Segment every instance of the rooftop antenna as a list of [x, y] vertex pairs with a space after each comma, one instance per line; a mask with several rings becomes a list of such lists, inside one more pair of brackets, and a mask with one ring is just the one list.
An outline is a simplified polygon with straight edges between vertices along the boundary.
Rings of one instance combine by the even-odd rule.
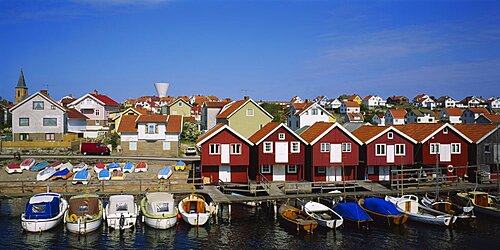
[[244, 92], [244, 95], [247, 96], [249, 91], [251, 91], [251, 89], [241, 89], [242, 92]]

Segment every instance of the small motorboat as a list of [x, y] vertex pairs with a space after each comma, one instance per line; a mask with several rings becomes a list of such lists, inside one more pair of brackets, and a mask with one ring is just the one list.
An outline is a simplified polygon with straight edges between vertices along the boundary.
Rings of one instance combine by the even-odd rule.
[[189, 224], [195, 226], [200, 226], [205, 224], [209, 219], [211, 214], [209, 206], [206, 202], [204, 197], [199, 194], [192, 193], [187, 196], [180, 201], [178, 205], [178, 209], [184, 221]]
[[359, 228], [368, 228], [370, 223], [374, 221], [357, 203], [351, 201], [349, 202], [341, 202], [337, 204], [332, 209], [344, 218], [344, 224], [355, 226]]
[[87, 185], [91, 177], [90, 173], [86, 168], [75, 173], [73, 179], [72, 184], [76, 184], [81, 183], [85, 185]]
[[43, 162], [39, 162], [34, 165], [30, 168], [30, 171], [39, 171], [44, 169], [49, 166], [49, 163], [46, 161], [41, 161]]
[[51, 167], [53, 167], [56, 171], [60, 169], [62, 167], [63, 163], [64, 162], [57, 161], [52, 163], [48, 166]]
[[23, 169], [19, 166], [21, 165], [14, 164], [10, 164], [6, 166], [5, 169], [8, 174], [18, 173], [22, 173], [23, 171]]
[[179, 160], [180, 161], [177, 161], [174, 167], [175, 171], [180, 171], [178, 170], [184, 171], [186, 166], [186, 165], [183, 161]]
[[134, 170], [136, 173], [141, 172], [147, 172], [148, 168], [148, 164], [144, 162], [140, 162], [135, 166], [135, 170]]
[[97, 173], [99, 173], [102, 169], [106, 169], [106, 168], [105, 164], [101, 163], [96, 163], [94, 167], [94, 171]]
[[143, 221], [147, 225], [153, 228], [160, 229], [167, 229], [173, 227], [177, 222], [178, 209], [176, 208], [173, 194], [164, 192], [155, 192], [153, 193], [147, 193], [145, 197], [141, 201], [141, 211], [143, 215]]
[[487, 192], [473, 191], [471, 192], [467, 192], [457, 193], [457, 197], [461, 198], [463, 200], [471, 202], [474, 207], [474, 211], [482, 214], [496, 217], [500, 217], [500, 207], [493, 198], [489, 196]]
[[102, 169], [98, 174], [98, 180], [110, 180], [111, 176], [111, 173], [106, 169]]
[[436, 199], [429, 194], [427, 192], [423, 198], [419, 201], [425, 206], [451, 215], [457, 216], [457, 223], [469, 223], [476, 218], [473, 211], [474, 207], [470, 202], [464, 206], [454, 203], [449, 197], [444, 199]]
[[74, 196], [69, 199], [69, 206], [67, 211], [64, 216], [64, 220], [66, 227], [71, 233], [80, 234], [85, 234], [94, 231], [98, 229], [102, 223], [103, 211], [103, 206], [101, 201], [98, 195], [94, 194], [84, 194], [80, 195]]
[[113, 195], [109, 197], [109, 201], [105, 208], [103, 216], [106, 221], [108, 226], [113, 229], [117, 229], [122, 230], [131, 228], [135, 226], [139, 212], [138, 206], [134, 202], [134, 197], [131, 195]]
[[159, 171], [158, 175], [158, 179], [168, 179], [172, 174], [172, 170], [170, 166], [167, 166], [163, 168]]
[[53, 176], [57, 171], [54, 167], [48, 167], [38, 173], [36, 178], [38, 182], [39, 181], [43, 181], [47, 180]]
[[64, 180], [68, 179], [73, 176], [74, 173], [68, 168], [62, 168], [62, 169], [58, 171], [53, 175], [52, 175], [51, 179], [54, 180], [62, 179]]
[[286, 204], [282, 204], [279, 208], [278, 212], [281, 223], [283, 226], [287, 226], [300, 232], [312, 233], [318, 226], [318, 222], [310, 217], [308, 214], [301, 210], [292, 206]]
[[108, 165], [108, 170], [111, 172], [117, 171], [121, 171], [121, 167], [120, 164], [116, 163], [117, 162], [113, 162]]
[[426, 207], [420, 204], [417, 196], [413, 195], [404, 195], [400, 198], [388, 196], [387, 195], [385, 199], [396, 205], [396, 208], [401, 212], [408, 215], [409, 219], [418, 222], [429, 224], [439, 225], [444, 226], [451, 226], [456, 222], [457, 217], [443, 212]]
[[361, 199], [357, 202], [363, 210], [367, 212], [374, 221], [385, 224], [389, 226], [405, 224], [408, 219], [408, 216], [402, 213], [396, 208], [394, 204], [390, 202], [380, 198], [364, 198], [366, 199]]
[[125, 173], [120, 170], [116, 171], [115, 171], [111, 173], [111, 180], [124, 180], [125, 178]]
[[343, 218], [333, 210], [327, 206], [317, 202], [309, 201], [303, 207], [304, 212], [309, 216], [316, 220], [320, 226], [327, 227], [332, 229], [341, 226], [343, 223]]
[[80, 162], [80, 163], [73, 167], [72, 171], [75, 172], [77, 172], [84, 169], [88, 169], [88, 165], [84, 162]]
[[132, 173], [134, 170], [134, 164], [132, 162], [128, 162], [124, 165], [123, 170], [123, 172], [126, 173]]
[[68, 205], [67, 201], [58, 193], [40, 193], [42, 194], [37, 194], [30, 198], [26, 206], [25, 212], [21, 216], [21, 220], [22, 228], [27, 231], [32, 232], [40, 232], [48, 230], [53, 228], [59, 224], [62, 220], [65, 213], [67, 209]]
[[31, 158], [26, 158], [28, 159], [23, 160], [20, 165], [21, 169], [24, 170], [29, 170], [35, 163], [36, 162], [35, 159]]

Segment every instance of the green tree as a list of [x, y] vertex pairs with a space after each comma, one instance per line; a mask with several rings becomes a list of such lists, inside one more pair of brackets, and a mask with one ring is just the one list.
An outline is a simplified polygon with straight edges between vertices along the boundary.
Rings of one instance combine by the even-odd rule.
[[195, 142], [201, 134], [201, 131], [199, 131], [197, 125], [193, 123], [189, 122], [185, 122], [183, 125], [183, 130], [181, 134], [181, 140], [193, 142]]
[[286, 116], [287, 108], [283, 108], [281, 105], [272, 103], [262, 103], [261, 106], [264, 109], [270, 114], [273, 116], [273, 122], [286, 122]]
[[105, 133], [107, 134], [102, 134], [98, 136], [94, 139], [91, 141], [102, 143], [106, 145], [111, 144], [113, 148], [117, 148], [116, 147], [118, 144], [119, 139], [120, 141], [120, 136], [116, 133]]

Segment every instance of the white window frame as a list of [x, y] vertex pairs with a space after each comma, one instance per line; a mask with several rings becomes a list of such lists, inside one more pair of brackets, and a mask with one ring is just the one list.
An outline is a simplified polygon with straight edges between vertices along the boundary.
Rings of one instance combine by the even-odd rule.
[[405, 156], [406, 151], [404, 150], [406, 149], [405, 144], [395, 144], [395, 156]]
[[264, 142], [263, 147], [263, 153], [273, 153], [273, 142]]
[[171, 142], [169, 141], [163, 141], [163, 150], [171, 150]]
[[352, 147], [351, 143], [342, 143], [342, 152], [351, 152], [352, 149], [350, 148]]
[[321, 143], [320, 146], [320, 152], [330, 152], [330, 143]]
[[296, 174], [298, 169], [297, 165], [287, 165], [287, 171], [285, 172], [292, 174]]
[[55, 133], [46, 133], [45, 136], [45, 140], [48, 141], [55, 141]]
[[209, 155], [220, 155], [220, 144], [218, 143], [210, 143], [209, 146]]
[[[461, 154], [461, 144], [459, 143], [451, 143], [451, 154]], [[458, 150], [455, 150], [456, 149]]]
[[99, 109], [95, 109], [95, 114], [96, 116], [100, 116], [100, 110]]
[[278, 139], [281, 140], [285, 140], [285, 133], [279, 133], [278, 135]]
[[129, 150], [132, 151], [136, 151], [137, 149], [137, 141], [130, 141], [129, 144]]
[[262, 174], [270, 174], [271, 172], [271, 165], [261, 165], [260, 172]]
[[300, 153], [300, 143], [298, 142], [291, 142], [291, 153]]
[[253, 117], [254, 115], [254, 109], [252, 108], [247, 108], [246, 111], [246, 116], [250, 116]]
[[318, 115], [318, 109], [317, 108], [313, 108], [312, 110], [311, 108], [311, 114], [314, 115]]
[[389, 139], [393, 139], [394, 137], [394, 136], [393, 132], [388, 132], [387, 137]]
[[321, 166], [317, 167], [317, 173], [320, 174], [325, 174], [326, 172], [326, 167], [324, 166]]
[[157, 134], [157, 124], [147, 124], [146, 129], [146, 134]]
[[232, 143], [234, 144], [230, 144], [231, 149], [230, 154], [233, 155], [241, 155], [242, 147], [241, 143]]
[[[375, 152], [376, 156], [386, 156], [387, 152], [386, 153], [387, 149], [386, 151], [387, 145], [385, 144], [376, 144], [375, 147]], [[381, 150], [383, 147], [383, 154], [381, 151], [379, 154], [379, 146]]]
[[430, 149], [430, 154], [439, 154], [439, 151], [440, 143], [430, 143], [429, 151]]

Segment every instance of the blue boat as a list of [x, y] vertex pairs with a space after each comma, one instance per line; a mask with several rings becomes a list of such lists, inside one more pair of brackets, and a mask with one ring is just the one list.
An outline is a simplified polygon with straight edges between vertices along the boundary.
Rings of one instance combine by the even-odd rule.
[[36, 164], [29, 169], [32, 171], [39, 171], [45, 169], [48, 165], [49, 167], [49, 163], [46, 161], [42, 161], [44, 162], [40, 162]]
[[51, 178], [52, 180], [63, 179], [67, 179], [73, 175], [71, 174], [73, 174], [69, 168], [62, 168], [64, 169], [57, 171], [54, 175], [53, 174]]
[[158, 179], [168, 179], [172, 174], [172, 170], [170, 166], [167, 166], [163, 168], [159, 171], [158, 175]]
[[175, 170], [177, 171], [181, 170], [184, 171], [186, 166], [186, 165], [183, 161], [179, 160], [180, 161], [177, 161], [174, 167]]
[[408, 216], [398, 211], [394, 204], [390, 202], [380, 198], [367, 198], [361, 199], [358, 202], [362, 209], [366, 211], [374, 220], [374, 221], [389, 225], [390, 226], [395, 225], [399, 225], [404, 224], [408, 220]]
[[21, 220], [22, 228], [27, 231], [32, 232], [40, 232], [48, 230], [58, 225], [62, 220], [64, 214], [67, 209], [68, 205], [67, 201], [60, 196], [62, 195], [55, 193], [44, 193], [40, 194], [36, 194], [35, 196], [31, 197], [26, 206], [25, 212], [21, 216]]
[[128, 162], [124, 165], [123, 170], [123, 172], [125, 173], [129, 172], [127, 173], [132, 173], [134, 169], [134, 164], [132, 162]]
[[115, 162], [113, 162], [108, 165], [109, 172], [111, 172], [121, 170], [121, 168], [119, 164]]
[[111, 174], [110, 173], [107, 169], [105, 169], [101, 170], [98, 174], [98, 179], [101, 180], [109, 180], [111, 178]]
[[73, 180], [73, 184], [81, 183], [85, 185], [87, 185], [90, 179], [90, 172], [86, 169], [84, 169], [79, 171], [74, 175]]
[[368, 223], [372, 222], [373, 220], [357, 203], [353, 202], [344, 202], [337, 204], [334, 208], [333, 206], [333, 210], [339, 214], [344, 218], [344, 222], [349, 222], [346, 224], [349, 224], [354, 225], [358, 227], [363, 226], [368, 226]]

